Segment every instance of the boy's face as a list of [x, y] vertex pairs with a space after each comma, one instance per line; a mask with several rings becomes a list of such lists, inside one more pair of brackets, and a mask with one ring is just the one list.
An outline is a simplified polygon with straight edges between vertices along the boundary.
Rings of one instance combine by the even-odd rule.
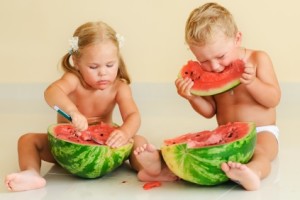
[[205, 71], [216, 72], [221, 72], [236, 59], [241, 59], [239, 55], [239, 49], [241, 41], [241, 33], [239, 32], [235, 38], [230, 38], [226, 37], [223, 33], [216, 34], [214, 37], [215, 39], [202, 46], [198, 46], [193, 44], [190, 44], [189, 46], [192, 52], [200, 63], [202, 67]]

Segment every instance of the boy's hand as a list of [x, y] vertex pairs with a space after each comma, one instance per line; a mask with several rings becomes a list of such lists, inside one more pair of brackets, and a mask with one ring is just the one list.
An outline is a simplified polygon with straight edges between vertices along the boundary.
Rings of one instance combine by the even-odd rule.
[[69, 113], [72, 119], [72, 123], [78, 132], [79, 131], [83, 131], [87, 129], [88, 127], [88, 123], [86, 117], [79, 112], [78, 111], [74, 111]]
[[110, 135], [106, 142], [106, 145], [111, 146], [109, 147], [116, 148], [122, 146], [128, 143], [129, 139], [126, 133], [119, 129], [117, 129], [113, 131]]
[[189, 78], [178, 78], [177, 80], [176, 78], [175, 84], [177, 88], [177, 93], [184, 98], [189, 100], [192, 96], [191, 92], [190, 91], [192, 87], [194, 84], [194, 82]]
[[241, 77], [240, 82], [241, 80], [241, 83], [245, 84], [249, 84], [253, 82], [255, 80], [256, 76], [256, 66], [250, 63], [245, 63], [245, 67], [244, 72]]

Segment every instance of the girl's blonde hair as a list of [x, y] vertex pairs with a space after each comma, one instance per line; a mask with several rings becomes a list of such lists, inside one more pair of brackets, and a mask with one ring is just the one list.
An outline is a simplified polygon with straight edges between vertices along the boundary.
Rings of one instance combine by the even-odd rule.
[[68, 53], [62, 58], [62, 67], [65, 72], [69, 72], [75, 74], [79, 78], [81, 82], [84, 87], [88, 87], [83, 78], [81, 74], [70, 62], [70, 56], [75, 56], [78, 60], [81, 56], [81, 50], [87, 46], [95, 44], [109, 40], [115, 44], [118, 49], [119, 53], [119, 66], [117, 76], [117, 78], [124, 81], [130, 85], [131, 81], [129, 75], [127, 71], [125, 63], [121, 55], [119, 50], [120, 46], [115, 30], [105, 23], [103, 22], [100, 21], [96, 22], [88, 22], [78, 27], [74, 32], [73, 37], [78, 37], [78, 50]]
[[193, 10], [190, 15], [186, 23], [185, 32], [185, 40], [187, 44], [204, 45], [209, 42], [214, 38], [214, 34], [221, 31], [223, 33], [228, 37], [231, 38], [235, 37], [238, 31], [236, 24], [232, 15], [227, 9], [220, 5], [215, 3], [207, 3]]

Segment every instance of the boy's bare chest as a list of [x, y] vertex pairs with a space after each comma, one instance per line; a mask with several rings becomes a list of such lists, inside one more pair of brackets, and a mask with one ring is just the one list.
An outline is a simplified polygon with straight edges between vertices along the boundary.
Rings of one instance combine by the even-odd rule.
[[244, 87], [238, 86], [223, 93], [215, 96], [215, 98], [217, 105], [224, 107], [232, 105], [236, 105], [243, 104], [243, 105], [247, 104], [251, 104], [255, 103], [255, 101], [251, 95], [246, 91]]

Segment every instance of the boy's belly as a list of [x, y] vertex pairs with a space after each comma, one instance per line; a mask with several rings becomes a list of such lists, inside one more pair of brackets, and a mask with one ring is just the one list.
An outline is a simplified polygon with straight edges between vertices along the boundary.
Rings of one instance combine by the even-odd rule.
[[225, 124], [229, 122], [240, 121], [248, 122], [247, 121], [255, 122], [257, 126], [260, 126], [274, 124], [276, 123], [276, 110], [273, 108], [266, 108], [261, 106], [237, 105], [234, 105], [230, 106], [225, 106], [221, 107], [224, 109], [218, 109], [216, 115], [218, 123], [219, 124]]

